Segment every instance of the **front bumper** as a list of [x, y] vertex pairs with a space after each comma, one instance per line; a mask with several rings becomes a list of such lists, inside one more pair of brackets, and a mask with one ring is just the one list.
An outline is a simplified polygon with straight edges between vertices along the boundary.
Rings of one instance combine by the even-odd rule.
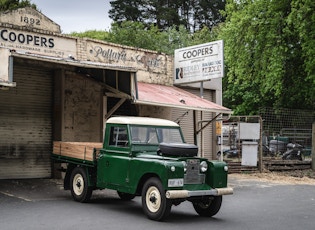
[[233, 188], [228, 187], [226, 188], [222, 188], [207, 190], [197, 190], [193, 191], [185, 190], [170, 190], [166, 191], [166, 198], [171, 199], [186, 198], [190, 197], [205, 196], [214, 196], [229, 195], [233, 194]]

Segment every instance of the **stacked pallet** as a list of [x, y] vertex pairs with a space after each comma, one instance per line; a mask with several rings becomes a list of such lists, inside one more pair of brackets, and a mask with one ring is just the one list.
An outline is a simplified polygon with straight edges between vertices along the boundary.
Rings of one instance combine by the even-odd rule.
[[93, 161], [93, 154], [94, 148], [98, 149], [102, 148], [103, 144], [100, 142], [69, 142], [55, 141], [53, 144], [53, 154], [74, 158], [90, 161]]
[[295, 170], [300, 170], [311, 169], [311, 161], [307, 161], [291, 160], [271, 160], [269, 161], [264, 161], [264, 168], [270, 171], [278, 171]]
[[241, 165], [241, 162], [237, 162], [227, 161], [227, 162], [229, 169], [229, 173], [242, 173], [247, 172], [245, 173], [249, 172], [251, 173], [258, 172], [258, 167], [256, 166], [245, 166]]

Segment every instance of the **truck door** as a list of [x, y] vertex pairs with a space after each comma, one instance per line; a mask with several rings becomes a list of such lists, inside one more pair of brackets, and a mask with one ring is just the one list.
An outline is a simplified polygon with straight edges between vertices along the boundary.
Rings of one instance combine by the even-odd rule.
[[100, 187], [105, 187], [117, 190], [121, 189], [125, 190], [129, 185], [129, 177], [130, 151], [129, 136], [127, 130], [127, 126], [121, 125], [112, 125], [106, 128], [105, 138], [104, 142], [105, 146], [105, 152], [102, 153], [98, 162], [98, 181], [97, 179], [99, 185], [103, 185]]

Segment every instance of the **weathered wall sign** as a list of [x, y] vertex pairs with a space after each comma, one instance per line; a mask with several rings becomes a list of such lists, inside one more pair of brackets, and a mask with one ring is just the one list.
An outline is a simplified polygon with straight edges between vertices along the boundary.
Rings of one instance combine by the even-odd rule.
[[77, 53], [76, 46], [76, 40], [65, 37], [56, 36], [54, 33], [60, 33], [60, 26], [41, 13], [29, 7], [26, 7], [11, 11], [7, 11], [0, 14], [0, 47], [8, 48], [8, 49], [26, 52], [48, 56], [67, 58], [69, 54], [76, 58]]
[[107, 45], [99, 43], [91, 42], [87, 42], [87, 55], [89, 60], [94, 61], [113, 64], [128, 66], [133, 67], [151, 72], [163, 73], [164, 75], [166, 72], [166, 55], [160, 54], [154, 51], [150, 52], [145, 52], [145, 50], [137, 49], [127, 49], [126, 47], [120, 46]]
[[4, 24], [10, 25], [19, 26], [30, 29], [36, 29], [48, 31], [56, 33], [61, 33], [60, 26], [41, 13], [29, 7], [25, 7], [27, 8], [21, 8], [16, 10], [3, 12], [4, 13], [0, 13], [0, 23], [6, 25]]
[[69, 55], [76, 56], [76, 41], [73, 39], [57, 37], [55, 36], [30, 32], [21, 31], [8, 28], [0, 28], [0, 46], [5, 48], [27, 52], [49, 56], [60, 57], [65, 58]]

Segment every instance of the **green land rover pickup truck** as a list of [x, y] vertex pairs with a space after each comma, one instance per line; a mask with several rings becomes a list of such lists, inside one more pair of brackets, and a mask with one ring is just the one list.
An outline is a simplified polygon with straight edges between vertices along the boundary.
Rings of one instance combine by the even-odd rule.
[[86, 202], [91, 198], [92, 191], [98, 189], [107, 189], [116, 190], [120, 199], [129, 200], [141, 195], [143, 211], [149, 219], [160, 221], [169, 216], [172, 205], [178, 205], [186, 200], [191, 202], [196, 212], [201, 216], [211, 217], [219, 211], [222, 203], [222, 195], [232, 194], [234, 189], [227, 187], [228, 167], [224, 161], [210, 161], [204, 158], [197, 157], [199, 148], [195, 145], [185, 143], [180, 127], [177, 123], [168, 120], [143, 117], [113, 117], [107, 120], [103, 143], [67, 142], [54, 141], [54, 148], [52, 156], [55, 162], [68, 163], [64, 179], [64, 188], [71, 191], [72, 196], [75, 201]]

